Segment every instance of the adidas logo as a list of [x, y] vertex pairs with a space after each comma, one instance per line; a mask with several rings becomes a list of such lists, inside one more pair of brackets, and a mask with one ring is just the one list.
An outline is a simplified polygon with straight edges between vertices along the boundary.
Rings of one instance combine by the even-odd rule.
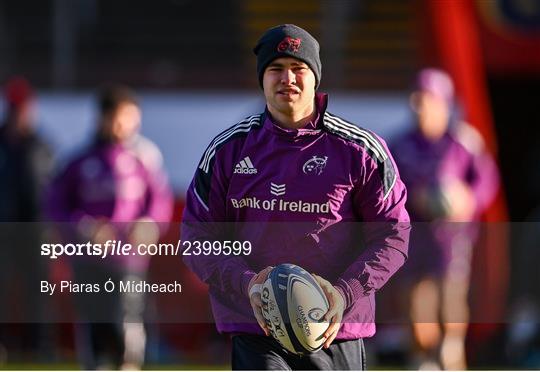
[[257, 170], [252, 163], [249, 157], [246, 157], [238, 163], [235, 167], [234, 172], [234, 174], [257, 174]]
[[271, 194], [277, 196], [281, 196], [285, 194], [286, 192], [286, 184], [282, 184], [280, 185], [272, 183], [271, 184], [271, 191], [270, 189]]

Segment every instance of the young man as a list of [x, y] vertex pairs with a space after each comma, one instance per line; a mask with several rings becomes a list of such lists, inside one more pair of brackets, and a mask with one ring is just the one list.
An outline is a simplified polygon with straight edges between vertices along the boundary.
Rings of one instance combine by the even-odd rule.
[[[5, 116], [0, 119], [0, 209], [0, 240], [2, 244], [0, 251], [0, 298], [4, 299], [6, 305], [0, 306], [0, 319], [9, 319], [14, 313], [11, 298], [14, 297], [13, 282], [17, 283], [18, 304], [17, 309], [22, 319], [45, 319], [45, 304], [35, 293], [35, 284], [47, 276], [48, 266], [35, 252], [35, 247], [40, 245], [43, 227], [38, 223], [42, 217], [42, 194], [52, 172], [54, 164], [52, 152], [48, 144], [36, 131], [36, 94], [28, 81], [22, 77], [13, 77], [6, 82], [4, 89]], [[6, 344], [7, 348], [21, 349], [26, 348], [40, 358], [46, 358], [46, 342], [49, 328], [45, 324], [30, 323], [17, 325], [0, 324], [0, 354], [2, 354], [2, 344]]]
[[[374, 317], [374, 294], [406, 260], [409, 229], [407, 213], [405, 209], [406, 191], [384, 142], [374, 134], [327, 112], [327, 95], [316, 93], [322, 75], [318, 42], [306, 31], [294, 25], [281, 25], [269, 30], [262, 36], [254, 50], [257, 57], [257, 74], [268, 105], [263, 113], [251, 116], [218, 135], [204, 153], [188, 192], [183, 222], [182, 240], [195, 241], [230, 239], [252, 242], [253, 253], [239, 256], [184, 255], [185, 262], [209, 287], [213, 310], [218, 330], [233, 335], [232, 368], [238, 369], [364, 369], [365, 359], [362, 338], [375, 334]], [[269, 334], [261, 314], [261, 299], [256, 284], [263, 284], [273, 265], [287, 262], [297, 264], [315, 274], [331, 305], [326, 317], [330, 322], [324, 348], [303, 358], [287, 352]], [[361, 227], [365, 235], [361, 241], [355, 236]], [[370, 222], [359, 226], [359, 221]]]
[[[173, 197], [156, 148], [136, 138], [140, 126], [141, 112], [134, 93], [125, 86], [112, 85], [102, 89], [99, 96], [99, 116], [94, 142], [65, 167], [51, 185], [48, 202], [50, 215], [55, 221], [64, 222], [64, 239], [68, 241], [102, 243], [111, 240], [123, 241], [136, 246], [143, 239], [146, 244], [158, 241], [160, 228], [166, 226], [172, 215]], [[144, 293], [135, 292], [121, 293], [117, 290], [109, 294], [103, 291], [98, 295], [84, 292], [75, 298], [81, 323], [77, 329], [77, 340], [84, 369], [141, 369], [144, 359], [146, 334], [143, 325], [145, 302]], [[104, 283], [109, 279], [116, 283], [121, 280], [144, 280], [149, 262], [149, 256], [134, 255], [130, 256], [111, 256], [102, 260], [86, 256], [73, 258], [74, 283]]]
[[408, 209], [414, 222], [422, 222], [415, 225], [411, 238], [411, 258], [403, 273], [412, 284], [410, 290], [410, 312], [415, 342], [417, 347], [415, 358], [419, 368], [436, 369], [462, 370], [467, 368], [465, 356], [465, 338], [468, 326], [469, 312], [467, 301], [473, 247], [478, 233], [478, 226], [470, 222], [478, 222], [482, 214], [494, 199], [499, 186], [498, 170], [495, 161], [489, 154], [479, 133], [469, 125], [453, 118], [454, 89], [452, 80], [446, 72], [433, 68], [427, 68], [420, 71], [416, 78], [415, 89], [410, 98], [411, 107], [416, 117], [414, 128], [397, 140], [393, 149], [402, 174], [409, 191]]

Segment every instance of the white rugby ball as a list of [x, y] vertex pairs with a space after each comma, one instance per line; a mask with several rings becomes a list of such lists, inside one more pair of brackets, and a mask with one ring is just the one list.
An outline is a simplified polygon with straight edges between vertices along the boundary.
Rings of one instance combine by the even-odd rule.
[[272, 270], [262, 288], [261, 294], [263, 305], [262, 312], [272, 336], [285, 348], [292, 353], [301, 355], [318, 351], [323, 345], [325, 340], [323, 336], [329, 325], [326, 321], [321, 320], [329, 308], [329, 304], [322, 289], [312, 275], [300, 267], [292, 264], [281, 264]]

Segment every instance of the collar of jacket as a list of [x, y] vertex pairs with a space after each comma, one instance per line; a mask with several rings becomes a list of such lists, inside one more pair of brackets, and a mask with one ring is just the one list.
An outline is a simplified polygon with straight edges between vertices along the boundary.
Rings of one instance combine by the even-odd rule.
[[327, 108], [328, 100], [328, 94], [324, 93], [315, 93], [315, 107], [317, 114], [314, 120], [310, 121], [303, 128], [293, 129], [284, 128], [278, 125], [274, 120], [267, 108], [265, 110], [263, 120], [263, 127], [271, 132], [286, 138], [292, 139], [296, 139], [320, 135], [322, 128], [322, 121]]

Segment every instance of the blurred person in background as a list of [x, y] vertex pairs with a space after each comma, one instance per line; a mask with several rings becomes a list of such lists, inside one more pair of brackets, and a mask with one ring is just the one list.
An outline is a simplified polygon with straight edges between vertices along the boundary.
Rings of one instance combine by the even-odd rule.
[[[537, 205], [527, 217], [524, 222], [514, 224], [515, 247], [513, 251], [513, 259], [518, 270], [513, 271], [512, 291], [510, 301], [510, 317], [507, 325], [506, 350], [506, 355], [511, 368], [538, 369], [540, 365], [540, 281], [531, 278], [537, 277], [538, 265], [540, 258], [540, 251], [539, 247], [540, 237], [540, 205]], [[540, 186], [533, 181], [531, 187]]]
[[532, 164], [537, 164], [528, 174], [528, 181], [522, 185], [524, 195], [528, 195], [531, 209], [523, 222], [515, 223], [512, 226], [514, 241], [512, 252], [513, 267], [518, 268], [512, 272], [511, 292], [509, 302], [510, 306], [509, 313], [509, 321], [507, 325], [506, 352], [510, 368], [540, 369], [540, 281], [532, 279], [537, 277], [538, 265], [540, 261], [540, 251], [539, 247], [540, 237], [540, 138], [536, 137], [533, 145], [525, 149], [525, 157], [532, 159]]
[[[4, 116], [0, 123], [0, 223], [0, 237], [2, 246], [0, 252], [0, 321], [15, 318], [23, 324], [16, 329], [5, 324], [0, 326], [0, 350], [2, 344], [26, 352], [43, 351], [45, 325], [38, 323], [43, 321], [43, 304], [40, 300], [36, 282], [47, 279], [47, 268], [39, 254], [39, 245], [42, 231], [38, 223], [41, 218], [41, 207], [42, 193], [53, 167], [53, 159], [52, 152], [47, 144], [36, 132], [35, 91], [24, 77], [13, 77], [4, 85]], [[18, 314], [13, 314], [13, 308], [18, 308]], [[27, 361], [29, 355], [24, 355]]]
[[479, 133], [469, 125], [453, 118], [454, 91], [453, 82], [447, 73], [438, 69], [428, 68], [420, 71], [416, 78], [415, 90], [410, 97], [411, 107], [415, 114], [415, 128], [397, 140], [392, 148], [400, 172], [409, 192], [407, 207], [415, 224], [412, 229], [409, 260], [403, 272], [411, 282], [409, 308], [416, 347], [415, 363], [416, 367], [432, 369], [466, 369], [465, 340], [469, 318], [469, 310], [467, 300], [471, 267], [472, 251], [479, 229], [471, 222], [478, 221], [495, 196], [499, 185], [498, 170], [493, 158], [489, 154]]
[[[70, 228], [63, 230], [68, 241], [103, 243], [109, 240], [121, 241], [136, 246], [140, 243], [156, 243], [172, 217], [173, 196], [163, 169], [161, 154], [157, 146], [139, 134], [141, 111], [135, 95], [129, 88], [118, 85], [111, 85], [103, 88], [99, 94], [99, 115], [94, 141], [57, 176], [51, 186], [48, 204], [51, 217], [57, 222], [69, 222]], [[144, 325], [145, 294], [136, 292], [120, 293], [117, 288], [113, 293], [83, 293], [76, 296], [76, 304], [81, 323], [77, 331], [77, 342], [83, 367], [87, 369], [105, 368], [141, 369], [144, 360], [146, 337]], [[84, 257], [72, 260], [75, 282], [104, 284], [109, 278], [118, 285], [119, 281], [145, 281], [150, 256], [130, 255], [125, 256], [110, 256], [104, 259], [91, 257]]]

